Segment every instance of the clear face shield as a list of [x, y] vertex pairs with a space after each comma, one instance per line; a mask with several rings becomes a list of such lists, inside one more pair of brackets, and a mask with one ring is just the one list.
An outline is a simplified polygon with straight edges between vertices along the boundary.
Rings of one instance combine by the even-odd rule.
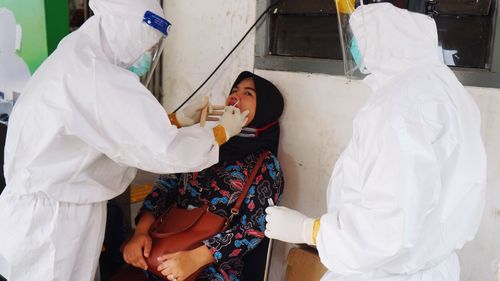
[[164, 40], [168, 35], [171, 25], [167, 20], [147, 10], [143, 19], [143, 33], [144, 38], [143, 42], [147, 42], [148, 38], [154, 38], [160, 33], [160, 37], [159, 41], [137, 59], [128, 69], [138, 75], [145, 86], [147, 87], [152, 77], [154, 71], [160, 60], [164, 45]]
[[[363, 51], [366, 46], [359, 46], [358, 42], [354, 36], [349, 22], [351, 15], [360, 3], [355, 0], [335, 0], [338, 18], [339, 34], [340, 34], [342, 53], [343, 57], [344, 69], [346, 77], [350, 79], [361, 79], [369, 72], [363, 62]], [[363, 5], [362, 0], [360, 5]]]

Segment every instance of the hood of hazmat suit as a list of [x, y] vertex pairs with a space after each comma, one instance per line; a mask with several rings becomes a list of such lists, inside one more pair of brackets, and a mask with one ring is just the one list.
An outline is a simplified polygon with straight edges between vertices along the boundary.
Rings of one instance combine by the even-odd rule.
[[171, 125], [164, 109], [147, 89], [141, 84], [137, 75], [126, 69], [164, 36], [161, 32], [144, 23], [143, 18], [147, 10], [163, 18], [164, 14], [157, 0], [91, 0], [89, 4], [94, 13], [78, 30], [65, 37], [54, 51], [34, 74], [14, 109], [10, 120], [6, 147], [5, 168], [7, 191], [18, 194], [26, 194], [42, 191], [57, 200], [78, 203], [91, 203], [110, 199], [123, 192], [135, 176], [137, 168], [157, 173], [189, 172], [201, 170], [217, 162], [218, 148], [210, 128], [177, 128]]
[[328, 214], [322, 215], [317, 244], [322, 263], [329, 269], [322, 280], [362, 281], [459, 281], [459, 265], [455, 251], [475, 236], [482, 216], [486, 182], [486, 157], [480, 134], [480, 115], [476, 104], [449, 68], [444, 65], [438, 53], [437, 32], [435, 22], [429, 17], [399, 9], [387, 3], [359, 6], [350, 17], [352, 31], [362, 49], [363, 62], [370, 73], [364, 80], [374, 91], [354, 119], [352, 139], [336, 164], [328, 187], [327, 198]]

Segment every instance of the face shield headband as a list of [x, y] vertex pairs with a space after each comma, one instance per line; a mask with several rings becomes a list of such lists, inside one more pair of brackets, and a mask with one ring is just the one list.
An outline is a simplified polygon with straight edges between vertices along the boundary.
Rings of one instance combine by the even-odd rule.
[[129, 67], [129, 71], [130, 70], [140, 76], [143, 83], [146, 87], [151, 80], [154, 71], [159, 62], [163, 49], [164, 40], [168, 35], [171, 25], [167, 20], [160, 16], [150, 11], [146, 11], [143, 17], [144, 31], [146, 35], [144, 36], [151, 36], [147, 33], [156, 33], [160, 32], [161, 36], [160, 40], [147, 51]]

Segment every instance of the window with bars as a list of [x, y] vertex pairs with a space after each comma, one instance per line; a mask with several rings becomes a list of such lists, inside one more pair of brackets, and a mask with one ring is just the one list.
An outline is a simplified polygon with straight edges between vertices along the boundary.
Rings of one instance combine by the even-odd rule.
[[[337, 22], [336, 12], [334, 0], [283, 0], [273, 11], [267, 24], [260, 28], [257, 36], [256, 61], [256, 67], [267, 69], [292, 70], [341, 74], [341, 68], [334, 65], [342, 60]], [[454, 68], [460, 77], [471, 71], [495, 73], [500, 73], [500, 44], [495, 44], [496, 8], [496, 1], [486, 0], [393, 0], [384, 2], [391, 2], [396, 6], [418, 12], [432, 15], [436, 22], [438, 32], [439, 44], [443, 51], [443, 55], [446, 64]], [[261, 0], [260, 9], [278, 0]], [[464, 79], [470, 84], [482, 85], [481, 81], [473, 82], [469, 79]], [[319, 64], [319, 71], [314, 71], [314, 63]], [[478, 73], [474, 73], [472, 80], [477, 80]], [[500, 87], [500, 78], [498, 84], [494, 87]], [[306, 69], [300, 69], [303, 64]], [[290, 69], [286, 66], [291, 65]]]

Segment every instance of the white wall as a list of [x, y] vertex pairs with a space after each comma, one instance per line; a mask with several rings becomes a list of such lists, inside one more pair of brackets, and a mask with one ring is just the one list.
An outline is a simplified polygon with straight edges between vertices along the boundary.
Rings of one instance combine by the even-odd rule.
[[[462, 267], [462, 280], [467, 281], [486, 280], [493, 281], [493, 272], [500, 261], [500, 89], [474, 88], [470, 87], [469, 89], [481, 111], [482, 121], [482, 134], [486, 149], [488, 160], [488, 177], [487, 202], [481, 226], [478, 234], [474, 240], [465, 246], [463, 250], [459, 253]], [[498, 277], [496, 281], [500, 281], [500, 275]]]
[[[325, 191], [333, 165], [350, 138], [353, 117], [368, 96], [368, 90], [359, 82], [347, 82], [345, 78], [325, 75], [256, 70], [256, 73], [265, 77], [274, 82], [284, 94], [286, 102], [285, 110], [282, 120], [282, 137], [279, 157], [285, 171], [286, 187], [283, 204], [301, 211], [310, 216], [318, 216], [325, 211]], [[167, 42], [167, 57], [165, 61], [166, 73], [165, 79], [166, 109], [171, 111], [198, 86], [239, 39], [255, 19], [255, 0], [215, 0], [211, 1], [179, 0], [167, 0], [166, 7], [167, 15], [174, 25]], [[476, 239], [459, 252], [462, 265], [462, 281], [493, 281], [494, 260], [500, 257], [500, 90], [480, 88], [469, 88], [481, 109], [483, 122], [483, 135], [488, 155], [488, 194], [487, 205], [480, 231]], [[237, 74], [243, 70], [252, 69], [254, 41], [253, 35], [247, 41], [202, 92], [213, 95], [217, 103], [221, 102]], [[283, 280], [286, 256], [289, 245], [277, 242], [274, 248], [270, 280], [274, 281]]]
[[[172, 24], [171, 31], [166, 41], [165, 58], [164, 62], [165, 70], [164, 83], [166, 91], [164, 102], [167, 110], [172, 111], [200, 85], [239, 40], [243, 34], [253, 23], [255, 16], [255, 2], [250, 0], [241, 1], [221, 0], [204, 1], [200, 0], [165, 0], [165, 10], [167, 18]], [[235, 52], [219, 71], [200, 92], [200, 94], [213, 96], [214, 103], [223, 103], [223, 97], [232, 85], [232, 79], [243, 69], [251, 69], [253, 64], [254, 37], [253, 33]]]

